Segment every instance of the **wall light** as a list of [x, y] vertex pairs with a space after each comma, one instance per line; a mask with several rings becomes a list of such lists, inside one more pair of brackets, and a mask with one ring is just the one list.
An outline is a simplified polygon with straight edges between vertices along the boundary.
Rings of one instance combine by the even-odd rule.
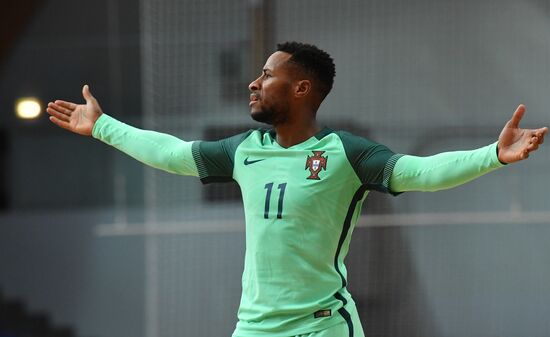
[[32, 97], [24, 97], [17, 100], [15, 105], [16, 107], [16, 116], [21, 119], [34, 119], [41, 115], [42, 110], [40, 101], [36, 98]]

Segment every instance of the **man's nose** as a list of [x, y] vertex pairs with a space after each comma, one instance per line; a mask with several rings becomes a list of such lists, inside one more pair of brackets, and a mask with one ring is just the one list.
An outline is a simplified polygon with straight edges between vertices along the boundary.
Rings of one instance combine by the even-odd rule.
[[261, 79], [259, 78], [257, 78], [257, 79], [250, 83], [248, 87], [250, 91], [258, 91], [260, 89], [260, 85], [261, 85], [259, 80]]

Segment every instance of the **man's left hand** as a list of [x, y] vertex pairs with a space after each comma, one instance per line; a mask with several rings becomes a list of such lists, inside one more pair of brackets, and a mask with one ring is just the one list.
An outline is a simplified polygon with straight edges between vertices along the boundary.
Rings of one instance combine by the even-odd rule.
[[512, 117], [507, 123], [503, 129], [499, 137], [498, 148], [498, 159], [503, 163], [513, 163], [528, 158], [530, 153], [537, 150], [539, 146], [543, 143], [545, 134], [548, 132], [548, 127], [545, 127], [537, 129], [520, 129], [519, 124], [525, 112], [525, 106], [521, 103], [514, 113]]

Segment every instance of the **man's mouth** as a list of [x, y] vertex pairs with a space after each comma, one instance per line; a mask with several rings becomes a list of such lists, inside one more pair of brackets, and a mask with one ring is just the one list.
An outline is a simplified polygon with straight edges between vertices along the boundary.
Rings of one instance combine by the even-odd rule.
[[258, 95], [253, 93], [254, 94], [250, 94], [250, 99], [249, 106], [252, 106], [255, 102], [259, 101], [259, 97]]

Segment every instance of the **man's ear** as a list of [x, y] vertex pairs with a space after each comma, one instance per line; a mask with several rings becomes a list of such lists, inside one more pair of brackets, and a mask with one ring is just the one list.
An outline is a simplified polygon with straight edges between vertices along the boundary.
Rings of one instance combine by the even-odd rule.
[[301, 80], [297, 82], [295, 87], [294, 92], [295, 97], [303, 97], [307, 96], [310, 92], [311, 90], [312, 84], [310, 80]]

